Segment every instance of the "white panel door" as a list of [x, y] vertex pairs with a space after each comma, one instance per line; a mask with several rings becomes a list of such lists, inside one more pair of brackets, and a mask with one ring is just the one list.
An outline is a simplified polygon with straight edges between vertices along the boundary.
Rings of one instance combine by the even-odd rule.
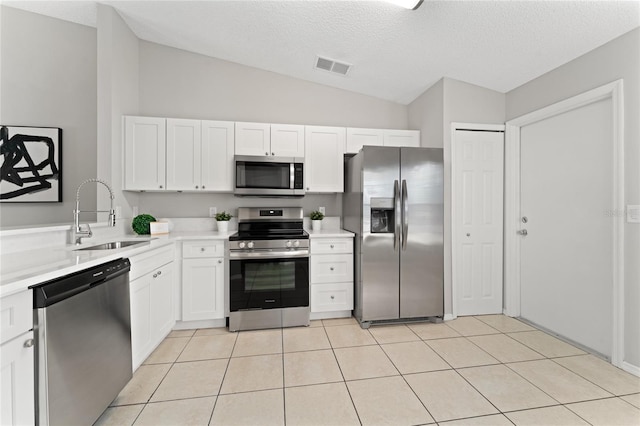
[[306, 191], [311, 192], [343, 192], [344, 188], [343, 180], [344, 170], [344, 155], [345, 149], [346, 129], [337, 127], [305, 126], [305, 183]]
[[502, 314], [503, 302], [503, 222], [504, 132], [457, 130], [454, 139], [455, 162], [454, 191], [454, 233], [453, 239], [454, 273], [454, 284], [456, 291], [457, 315]]
[[404, 147], [420, 147], [420, 131], [414, 130], [384, 130], [383, 141], [383, 146]]
[[166, 120], [161, 118], [126, 116], [125, 121], [125, 190], [161, 190], [165, 188]]
[[286, 157], [293, 157], [304, 158], [304, 126], [300, 125], [274, 124], [271, 124], [271, 155]]
[[346, 140], [346, 154], [357, 154], [363, 146], [383, 146], [383, 135], [384, 131], [381, 129], [348, 128], [347, 127]]
[[[0, 424], [4, 426], [21, 425], [35, 425], [34, 388], [34, 360], [33, 331], [31, 331], [0, 345], [0, 359], [1, 363], [0, 378], [0, 393], [1, 397], [0, 414]], [[26, 344], [29, 340], [31, 345]]]
[[236, 139], [235, 144], [235, 155], [245, 155], [260, 156], [271, 155], [271, 143], [270, 124], [260, 123], [236, 122], [235, 125], [235, 135]]
[[208, 191], [233, 191], [234, 175], [234, 149], [235, 131], [233, 122], [213, 121], [201, 121], [201, 127], [202, 131], [201, 144], [201, 189]]
[[152, 334], [154, 337], [154, 346], [160, 343], [165, 336], [169, 333], [175, 324], [174, 305], [174, 264], [172, 262], [163, 266], [151, 274], [151, 320]]
[[151, 288], [150, 283], [152, 275], [148, 274], [130, 282], [130, 304], [131, 326], [132, 358], [134, 372], [139, 367], [153, 348], [153, 333], [151, 321]]
[[199, 120], [175, 119], [167, 119], [167, 156], [166, 160], [167, 168], [167, 189], [172, 190], [183, 190], [192, 191], [201, 189], [201, 129]]
[[198, 259], [183, 259], [182, 286], [182, 312], [184, 321], [195, 320], [204, 320], [224, 318], [224, 258], [200, 258]]
[[527, 229], [527, 236], [521, 236], [521, 317], [607, 356], [611, 356], [613, 321], [613, 219], [607, 213], [613, 204], [612, 135], [612, 102], [608, 98], [535, 123], [521, 128], [521, 217], [526, 217], [526, 223], [521, 223], [522, 229]]

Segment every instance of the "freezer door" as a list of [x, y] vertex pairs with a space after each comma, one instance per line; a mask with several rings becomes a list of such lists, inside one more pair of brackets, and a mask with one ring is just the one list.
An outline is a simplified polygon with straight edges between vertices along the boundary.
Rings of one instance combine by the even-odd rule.
[[443, 276], [444, 272], [443, 259], [443, 162], [442, 149], [432, 148], [402, 148], [401, 153], [402, 231], [402, 239], [400, 255], [400, 318], [411, 318], [443, 315]]
[[[361, 264], [361, 293], [357, 299], [362, 303], [355, 311], [361, 315], [360, 321], [386, 320], [399, 318], [399, 254], [400, 250], [399, 233], [400, 216], [397, 211], [399, 207], [399, 170], [400, 152], [399, 148], [377, 147], [365, 147], [362, 152], [363, 158], [363, 206]], [[382, 220], [389, 220], [394, 223], [383, 223]], [[376, 212], [372, 221], [372, 209]], [[390, 208], [394, 213], [389, 213]]]

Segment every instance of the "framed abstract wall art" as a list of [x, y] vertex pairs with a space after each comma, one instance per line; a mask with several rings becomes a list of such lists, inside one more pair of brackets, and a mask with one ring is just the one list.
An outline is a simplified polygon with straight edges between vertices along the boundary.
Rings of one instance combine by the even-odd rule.
[[62, 202], [62, 128], [9, 126], [0, 125], [0, 202]]

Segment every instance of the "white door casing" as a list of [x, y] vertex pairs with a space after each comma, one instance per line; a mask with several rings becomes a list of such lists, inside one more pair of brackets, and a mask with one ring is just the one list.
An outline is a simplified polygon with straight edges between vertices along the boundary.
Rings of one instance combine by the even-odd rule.
[[[604, 168], [610, 171], [608, 179], [609, 203], [606, 211], [596, 212], [603, 216], [609, 212], [624, 211], [624, 173], [623, 132], [624, 128], [623, 93], [623, 84], [621, 79], [515, 119], [507, 123], [507, 141], [505, 149], [506, 162], [505, 191], [505, 271], [506, 313], [511, 316], [521, 316], [522, 284], [522, 268], [521, 259], [528, 249], [523, 246], [524, 239], [530, 237], [531, 233], [525, 237], [517, 234], [518, 230], [525, 229], [521, 221], [522, 215], [527, 213], [521, 212], [521, 151], [522, 131], [524, 127], [598, 102], [604, 99], [610, 99], [610, 106], [607, 115], [612, 120], [606, 145], [609, 153], [604, 160], [610, 163]], [[610, 242], [609, 259], [610, 295], [609, 299], [612, 305], [609, 324], [611, 337], [611, 363], [633, 373], [634, 367], [624, 363], [624, 225], [622, 217], [612, 213], [608, 219], [610, 223], [609, 234]], [[603, 312], [592, 312], [593, 317], [600, 318]], [[535, 218], [529, 218], [527, 225], [533, 226]], [[581, 303], [576, 296], [572, 303]], [[531, 228], [532, 232], [539, 232], [535, 228]], [[582, 212], [586, 215], [593, 212]], [[588, 234], [589, 230], [581, 230]]]
[[452, 272], [453, 316], [503, 313], [503, 200], [504, 140], [504, 125], [487, 125], [452, 123]]

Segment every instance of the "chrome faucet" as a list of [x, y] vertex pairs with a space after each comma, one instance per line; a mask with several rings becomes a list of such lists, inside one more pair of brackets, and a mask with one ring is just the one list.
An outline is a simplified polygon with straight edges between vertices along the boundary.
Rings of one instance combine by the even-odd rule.
[[[83, 230], [79, 220], [80, 213], [96, 213], [107, 212], [109, 213], [108, 226], [115, 227], [115, 212], [113, 204], [115, 196], [110, 186], [105, 181], [98, 179], [88, 179], [81, 183], [77, 189], [76, 200], [76, 208], [73, 212], [74, 216], [74, 222], [72, 236], [75, 244], [77, 245], [81, 244], [83, 236], [88, 238], [93, 235], [90, 227], [88, 223], [86, 225], [87, 229]], [[102, 183], [108, 190], [110, 194], [110, 207], [109, 211], [80, 211], [80, 190], [82, 186], [90, 182]]]

